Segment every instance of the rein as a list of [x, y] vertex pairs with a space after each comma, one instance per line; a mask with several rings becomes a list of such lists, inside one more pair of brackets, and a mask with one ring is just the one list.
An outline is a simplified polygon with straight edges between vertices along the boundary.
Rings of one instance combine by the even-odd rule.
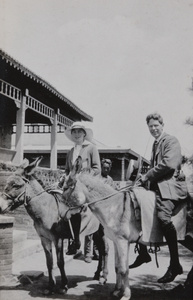
[[125, 191], [130, 191], [135, 187], [139, 186], [140, 184], [140, 178], [139, 178], [135, 180], [133, 185], [126, 185], [126, 186], [121, 188], [115, 192], [102, 198], [95, 200], [87, 204], [87, 206], [89, 206], [96, 203], [100, 202], [104, 200], [106, 200], [113, 196]]
[[[24, 190], [16, 197], [15, 198], [5, 192], [1, 193], [4, 195], [9, 199], [13, 201], [0, 213], [4, 214], [11, 208], [13, 207], [13, 210], [16, 206], [16, 208], [22, 205], [24, 205], [26, 208], [28, 204], [29, 204], [31, 200], [40, 195], [44, 193], [48, 193], [53, 196], [56, 202], [57, 207], [58, 211], [59, 220], [64, 218], [61, 216], [60, 207], [60, 201], [56, 193], [52, 193], [52, 191], [54, 192], [52, 185], [51, 185], [44, 189], [40, 192], [36, 194], [32, 197], [29, 197], [27, 194], [27, 188], [30, 182], [28, 179], [22, 176], [20, 177], [25, 181]], [[23, 196], [24, 196], [22, 199], [20, 198]], [[73, 235], [73, 232], [72, 233]]]
[[115, 192], [99, 199], [98, 199], [86, 204], [88, 206], [89, 206], [96, 203], [100, 202], [104, 200], [106, 200], [113, 196], [125, 191], [128, 191], [133, 189], [133, 186], [128, 185], [126, 186], [121, 188]]
[[[37, 194], [30, 198], [27, 195], [27, 185], [29, 184], [29, 180], [26, 178], [22, 176], [21, 176], [22, 178], [25, 182], [25, 187], [23, 191], [15, 198], [14, 198], [8, 194], [4, 192], [2, 194], [6, 196], [7, 198], [12, 200], [13, 202], [14, 203], [10, 203], [1, 213], [3, 214], [6, 213], [7, 210], [11, 207], [17, 204], [20, 204], [17, 206], [24, 204], [25, 208], [27, 206], [32, 199], [44, 193], [49, 191], [50, 190], [50, 186], [47, 188], [43, 190]], [[20, 199], [24, 194], [24, 199], [20, 200]]]
[[126, 186], [121, 188], [115, 192], [99, 199], [93, 201], [89, 203], [85, 203], [85, 204], [79, 206], [79, 205], [75, 206], [71, 207], [73, 206], [69, 207], [69, 208], [67, 212], [70, 210], [78, 208], [81, 208], [82, 206], [82, 210], [86, 210], [87, 207], [99, 202], [109, 199], [109, 198], [118, 194], [125, 191], [131, 191], [134, 187], [139, 186], [138, 182], [139, 181], [135, 182], [135, 184], [131, 186], [132, 185], [128, 185]]

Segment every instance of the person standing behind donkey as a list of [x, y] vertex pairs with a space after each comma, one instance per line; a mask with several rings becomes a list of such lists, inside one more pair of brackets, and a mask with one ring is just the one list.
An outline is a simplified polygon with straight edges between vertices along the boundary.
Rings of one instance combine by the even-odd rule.
[[108, 184], [113, 187], [114, 187], [114, 183], [112, 177], [110, 176], [109, 175], [110, 172], [112, 167], [112, 161], [109, 159], [102, 159], [101, 164], [101, 176], [104, 182]]
[[[94, 234], [89, 235], [85, 237], [85, 244], [84, 248], [85, 262], [89, 263], [93, 260], [98, 260], [99, 258], [98, 249], [97, 245], [101, 244], [100, 243], [101, 236], [105, 235], [104, 234], [104, 230], [101, 224], [99, 226], [98, 232], [97, 230]], [[110, 159], [102, 159], [101, 164], [101, 177], [103, 181], [113, 187], [114, 187], [114, 183], [112, 178], [109, 176], [110, 170], [111, 172], [112, 163]], [[93, 256], [92, 253], [92, 239], [93, 241]]]
[[[115, 188], [114, 182], [112, 178], [109, 174], [111, 170], [112, 166], [112, 161], [109, 159], [102, 159], [101, 164], [101, 177], [104, 182], [109, 185]], [[101, 239], [104, 235], [104, 229], [102, 225], [100, 223], [98, 231], [93, 234], [93, 239], [94, 243], [93, 248], [93, 259], [95, 260], [99, 258], [98, 249], [101, 243], [100, 242]], [[109, 249], [109, 247], [106, 240], [104, 240], [105, 246], [102, 250], [101, 253], [103, 253], [104, 256], [108, 253]]]
[[[163, 131], [164, 125], [162, 117], [159, 114], [155, 113], [147, 116], [146, 120], [150, 133], [155, 139], [152, 150], [151, 163], [151, 168], [145, 175], [141, 175], [141, 183], [143, 184], [149, 181], [150, 185], [150, 190], [154, 191], [156, 195], [156, 202], [158, 218], [164, 235], [169, 248], [170, 258], [170, 264], [168, 269], [164, 276], [157, 281], [160, 283], [165, 283], [173, 281], [178, 274], [182, 274], [183, 270], [180, 264], [179, 259], [176, 230], [171, 219], [174, 210], [180, 203], [188, 198], [187, 188], [185, 180], [185, 177], [181, 171], [181, 165], [182, 161], [181, 148], [177, 138], [168, 134]], [[144, 263], [151, 261], [151, 258], [147, 251], [146, 246], [140, 245], [139, 254], [134, 263], [130, 267], [130, 269], [137, 267]]]

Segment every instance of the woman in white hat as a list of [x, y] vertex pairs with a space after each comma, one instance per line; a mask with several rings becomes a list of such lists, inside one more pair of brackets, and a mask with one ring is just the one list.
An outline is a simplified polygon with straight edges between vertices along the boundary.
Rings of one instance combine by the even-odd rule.
[[[96, 147], [92, 142], [93, 134], [92, 130], [90, 128], [86, 128], [81, 122], [74, 122], [70, 128], [65, 131], [66, 136], [75, 144], [73, 148], [68, 152], [66, 160], [66, 165], [65, 170], [67, 174], [71, 171], [73, 166], [76, 159], [80, 156], [82, 157], [82, 171], [89, 171], [93, 176], [101, 174], [101, 167], [99, 153]], [[71, 244], [70, 242], [66, 254], [68, 255], [72, 255], [77, 253], [77, 251], [80, 247], [80, 242], [79, 235], [81, 222], [81, 218], [80, 214], [76, 214], [71, 217], [71, 221], [74, 233], [74, 240]]]
[[70, 172], [72, 168], [75, 161], [79, 155], [82, 157], [82, 168], [88, 170], [91, 174], [96, 175], [97, 175], [101, 173], [100, 160], [99, 154], [97, 149], [95, 145], [92, 143], [93, 133], [91, 129], [90, 128], [86, 128], [81, 122], [74, 122], [71, 127], [66, 130], [65, 133], [68, 138], [75, 143], [74, 147], [68, 152], [66, 161], [66, 165], [65, 169], [67, 174]]

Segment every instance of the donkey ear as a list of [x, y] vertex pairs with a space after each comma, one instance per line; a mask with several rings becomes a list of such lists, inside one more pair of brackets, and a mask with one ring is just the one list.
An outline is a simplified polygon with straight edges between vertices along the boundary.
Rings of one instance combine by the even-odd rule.
[[29, 160], [25, 158], [22, 163], [19, 167], [20, 168], [21, 168], [25, 169], [29, 164]]
[[24, 173], [24, 169], [28, 167], [29, 163], [29, 160], [25, 158], [22, 163], [22, 164], [18, 166], [18, 168], [15, 173], [21, 175]]
[[35, 169], [39, 164], [41, 161], [43, 157], [42, 156], [37, 158], [35, 160], [25, 168], [23, 169], [25, 169], [25, 173], [28, 175], [32, 175], [33, 174]]

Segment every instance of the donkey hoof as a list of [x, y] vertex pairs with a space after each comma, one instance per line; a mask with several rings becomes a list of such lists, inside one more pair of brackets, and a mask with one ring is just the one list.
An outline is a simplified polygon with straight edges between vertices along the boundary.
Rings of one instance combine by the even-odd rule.
[[100, 277], [99, 282], [100, 285], [105, 285], [107, 281], [108, 280], [103, 277]]
[[114, 290], [111, 294], [112, 296], [116, 298], [120, 298], [121, 294], [120, 290]]
[[63, 295], [67, 293], [68, 289], [68, 288], [66, 285], [64, 288], [60, 288], [58, 292], [58, 293]]
[[46, 289], [43, 291], [43, 295], [47, 296], [48, 295], [53, 295], [54, 293], [54, 291], [52, 290]]
[[119, 300], [130, 300], [130, 296], [124, 296]]

